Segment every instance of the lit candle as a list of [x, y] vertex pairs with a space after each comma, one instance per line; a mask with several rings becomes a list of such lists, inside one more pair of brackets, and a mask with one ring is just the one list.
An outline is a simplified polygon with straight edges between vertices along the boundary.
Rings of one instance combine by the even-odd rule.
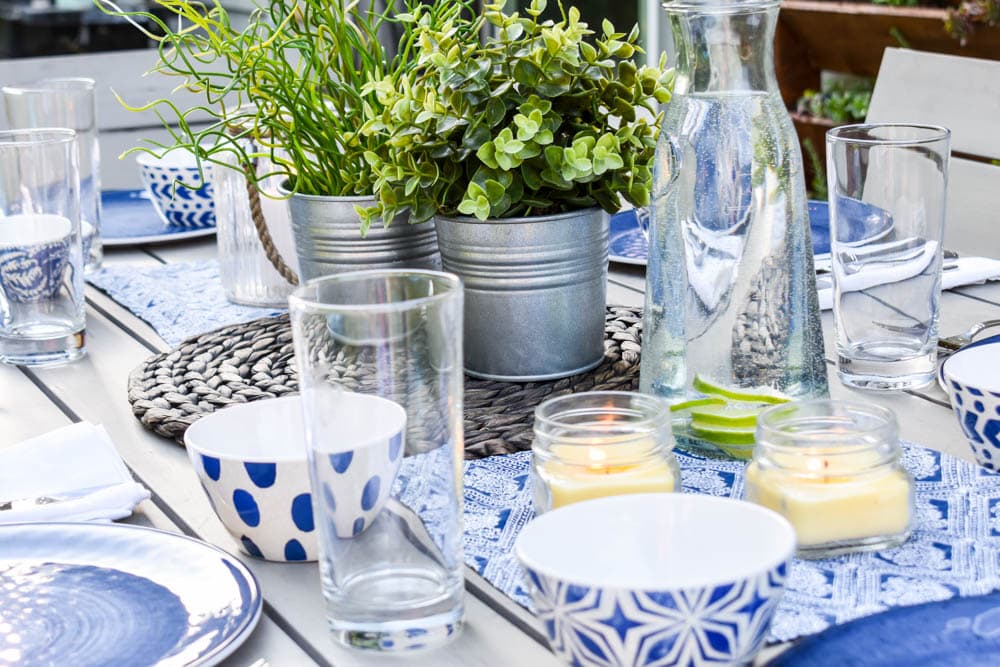
[[672, 452], [669, 406], [659, 398], [622, 392], [592, 392], [560, 397], [543, 403], [536, 412], [533, 470], [534, 474], [536, 511], [542, 512], [576, 502], [607, 496], [634, 493], [671, 492], [680, 487], [679, 467]]
[[891, 413], [875, 406], [837, 401], [811, 401], [767, 410], [758, 418], [758, 443], [753, 460], [746, 468], [746, 499], [784, 514], [796, 530], [800, 555], [814, 557], [864, 549], [885, 548], [901, 543], [907, 536], [911, 525], [913, 486], [910, 476], [901, 465], [895, 420]]

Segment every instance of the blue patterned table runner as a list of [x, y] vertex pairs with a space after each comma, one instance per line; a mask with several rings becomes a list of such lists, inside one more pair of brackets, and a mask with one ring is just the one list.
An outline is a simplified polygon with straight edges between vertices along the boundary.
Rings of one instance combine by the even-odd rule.
[[[785, 593], [771, 628], [771, 641], [785, 641], [824, 630], [831, 625], [897, 607], [953, 597], [985, 594], [1000, 588], [1000, 477], [978, 466], [907, 442], [904, 446], [904, 464], [916, 480], [914, 531], [908, 542], [896, 549], [811, 561], [795, 559], [790, 570]], [[517, 603], [530, 608], [529, 597], [512, 547], [519, 530], [533, 517], [529, 451], [465, 462], [465, 563]], [[703, 458], [677, 451], [685, 491], [741, 499], [744, 491], [744, 463]], [[733, 558], [738, 557], [738, 545], [734, 545]]]

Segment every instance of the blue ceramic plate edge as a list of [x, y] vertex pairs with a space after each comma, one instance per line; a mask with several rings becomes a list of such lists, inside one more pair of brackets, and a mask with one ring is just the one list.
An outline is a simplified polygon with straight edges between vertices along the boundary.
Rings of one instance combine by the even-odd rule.
[[[134, 236], [102, 237], [101, 242], [103, 247], [125, 247], [143, 244], [160, 244], [206, 237], [216, 234], [217, 227], [214, 226], [184, 231], [174, 231], [169, 233], [153, 234]], [[143, 188], [121, 188], [117, 189], [102, 189], [102, 206], [106, 195], [128, 198], [135, 197], [141, 198], [149, 202], [150, 209], [163, 224], [166, 230], [167, 225], [148, 197], [141, 196], [146, 192]]]
[[228, 639], [217, 646], [210, 652], [198, 658], [195, 662], [189, 663], [193, 667], [213, 667], [232, 654], [248, 637], [256, 627], [262, 614], [263, 606], [263, 598], [259, 582], [253, 572], [235, 556], [212, 544], [187, 535], [152, 527], [115, 523], [90, 523], [52, 522], [38, 523], [22, 522], [0, 525], [0, 532], [7, 528], [21, 527], [46, 530], [50, 527], [54, 529], [70, 527], [76, 530], [84, 529], [95, 530], [128, 530], [159, 534], [168, 538], [185, 540], [209, 551], [215, 552], [227, 563], [244, 577], [249, 589], [253, 610], [239, 628], [235, 629]]

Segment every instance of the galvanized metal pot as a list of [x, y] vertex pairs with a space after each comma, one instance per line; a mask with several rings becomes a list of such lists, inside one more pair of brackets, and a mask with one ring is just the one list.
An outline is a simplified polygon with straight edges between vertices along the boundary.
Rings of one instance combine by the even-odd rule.
[[474, 377], [510, 381], [533, 381], [564, 377], [596, 367], [603, 359], [603, 349], [609, 234], [607, 213], [597, 208], [556, 215], [481, 221], [475, 218], [436, 217], [435, 222], [444, 270], [457, 274], [463, 281], [465, 292], [464, 348], [466, 372]]
[[406, 214], [397, 216], [387, 228], [377, 223], [370, 228], [366, 236], [361, 236], [359, 219], [354, 207], [358, 205], [365, 207], [374, 206], [375, 200], [368, 196], [322, 196], [293, 194], [289, 201], [289, 210], [302, 281], [326, 275], [356, 270], [380, 268], [419, 268], [440, 270], [441, 264], [433, 222], [429, 222], [410, 225]]

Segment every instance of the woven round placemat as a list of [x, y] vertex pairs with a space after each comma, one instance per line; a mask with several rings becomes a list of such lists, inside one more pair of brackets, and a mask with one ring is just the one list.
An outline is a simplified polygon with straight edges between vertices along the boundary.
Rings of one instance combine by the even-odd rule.
[[[149, 430], [182, 443], [185, 430], [198, 418], [228, 405], [296, 393], [298, 386], [293, 361], [292, 337], [287, 315], [230, 326], [189, 339], [174, 350], [151, 357], [129, 375], [128, 398], [134, 414]], [[515, 383], [465, 378], [465, 437], [466, 459], [531, 449], [534, 408], [543, 400], [554, 395], [594, 390], [634, 390], [638, 387], [641, 325], [641, 308], [609, 306], [606, 317], [604, 361], [592, 371], [554, 381]], [[347, 375], [355, 369], [347, 367]]]

